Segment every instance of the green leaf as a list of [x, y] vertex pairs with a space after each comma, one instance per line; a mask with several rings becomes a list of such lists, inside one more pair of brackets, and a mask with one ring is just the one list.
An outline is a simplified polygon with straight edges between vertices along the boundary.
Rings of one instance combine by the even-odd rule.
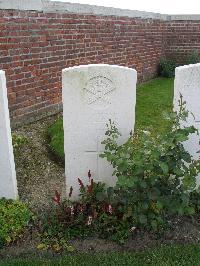
[[108, 187], [107, 190], [107, 194], [110, 199], [113, 195], [114, 193], [114, 191], [113, 187]]
[[195, 187], [196, 184], [195, 179], [188, 175], [185, 175], [185, 176], [182, 181], [185, 189], [188, 190], [189, 189], [193, 189], [191, 188]]
[[147, 188], [147, 183], [145, 181], [141, 181], [140, 184], [141, 187], [143, 188]]
[[124, 163], [123, 159], [121, 158], [116, 161], [116, 165], [119, 166]]
[[187, 162], [190, 163], [191, 161], [191, 155], [189, 153], [185, 152], [186, 153], [182, 153], [182, 159]]
[[161, 161], [160, 166], [164, 174], [167, 174], [169, 170], [168, 164], [164, 162], [162, 162]]
[[135, 184], [135, 180], [133, 178], [129, 178], [125, 176], [121, 175], [122, 176], [118, 176], [117, 186], [118, 185], [122, 187], [133, 187]]
[[149, 206], [148, 203], [144, 202], [142, 205], [142, 208], [145, 210], [147, 210]]
[[189, 215], [193, 215], [195, 213], [195, 209], [193, 207], [189, 207], [187, 208], [187, 212]]
[[99, 201], [103, 201], [105, 198], [105, 196], [103, 192], [97, 192], [96, 195], [96, 199]]
[[144, 166], [140, 166], [142, 167], [137, 167], [135, 171], [135, 174], [138, 175], [142, 174], [144, 171]]
[[66, 250], [69, 252], [71, 252], [75, 251], [75, 248], [72, 246], [66, 246]]
[[183, 215], [184, 213], [184, 208], [183, 207], [179, 207], [178, 209], [178, 213], [179, 215]]
[[122, 187], [127, 185], [127, 177], [120, 175], [122, 176], [118, 176], [118, 180], [117, 183], [119, 186], [123, 186]]
[[157, 229], [157, 221], [156, 220], [152, 220], [151, 223], [151, 225], [154, 231], [155, 230]]
[[181, 176], [183, 176], [183, 172], [180, 168], [176, 168], [173, 170], [176, 175], [180, 177]]
[[156, 205], [157, 209], [161, 210], [163, 208], [163, 204], [159, 201], [157, 201]]
[[139, 220], [141, 224], [146, 224], [147, 223], [147, 219], [146, 215], [139, 215]]
[[176, 139], [178, 141], [182, 142], [187, 140], [188, 138], [189, 137], [184, 134], [177, 134]]

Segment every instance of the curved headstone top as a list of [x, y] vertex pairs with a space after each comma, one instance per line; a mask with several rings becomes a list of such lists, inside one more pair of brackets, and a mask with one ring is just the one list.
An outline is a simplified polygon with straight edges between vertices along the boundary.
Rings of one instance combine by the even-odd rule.
[[112, 186], [116, 183], [116, 178], [112, 176], [113, 168], [104, 159], [99, 158], [99, 154], [105, 150], [101, 143], [105, 138], [106, 124], [110, 119], [115, 122], [122, 135], [119, 141], [122, 145], [128, 138], [130, 133], [134, 129], [135, 117], [136, 89], [137, 71], [131, 68], [113, 65], [101, 64], [91, 64], [72, 67], [63, 70], [62, 75], [63, 114], [64, 126], [65, 167], [66, 181], [68, 192], [71, 186], [73, 187], [73, 197], [75, 200], [78, 196], [79, 190], [77, 179], [80, 176], [87, 185], [87, 173], [90, 169], [95, 182], [100, 181], [106, 183], [107, 186]]
[[85, 65], [80, 65], [66, 68], [61, 71], [63, 72], [70, 71], [78, 69], [87, 68], [87, 69], [97, 67], [95, 68], [109, 67], [116, 68], [124, 70], [127, 69], [125, 70], [130, 70], [136, 73], [137, 75], [137, 71], [134, 69], [129, 67], [116, 65], [104, 64], [89, 64]]
[[8, 104], [7, 93], [5, 73], [4, 71], [0, 70], [0, 197], [3, 197], [11, 199], [16, 199], [18, 194], [17, 191], [17, 187], [15, 167], [13, 152], [11, 132], [9, 115]]

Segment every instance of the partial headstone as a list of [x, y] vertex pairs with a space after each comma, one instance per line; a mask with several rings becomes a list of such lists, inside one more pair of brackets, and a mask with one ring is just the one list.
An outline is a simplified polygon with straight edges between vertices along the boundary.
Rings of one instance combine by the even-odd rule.
[[104, 148], [101, 142], [105, 139], [106, 125], [110, 119], [116, 124], [122, 135], [119, 141], [119, 145], [123, 143], [127, 140], [134, 128], [135, 118], [136, 88], [137, 73], [136, 70], [125, 67], [100, 64], [94, 64], [63, 69], [62, 83], [64, 132], [65, 170], [67, 189], [68, 193], [71, 186], [73, 187], [73, 199], [77, 199], [79, 192], [79, 186], [76, 179], [80, 177], [86, 185], [88, 182], [87, 174], [90, 169], [95, 182], [104, 182], [108, 186], [113, 186], [116, 181], [116, 177], [112, 177], [113, 169], [106, 160], [99, 157], [99, 154], [103, 152]]
[[7, 93], [5, 73], [3, 73], [5, 72], [0, 70], [0, 198], [3, 197], [10, 199], [16, 199], [18, 194], [17, 191], [17, 187], [15, 167], [13, 152], [11, 132], [9, 115], [8, 104]]
[[[174, 95], [174, 109], [178, 112], [179, 108], [180, 93], [183, 97], [183, 99], [186, 103], [186, 108], [189, 112], [189, 116], [187, 122], [183, 122], [183, 126], [188, 126], [192, 125], [200, 131], [200, 64], [194, 64], [190, 65], [187, 65], [176, 68], [175, 72]], [[183, 143], [185, 147], [190, 153], [194, 159], [199, 159], [200, 155], [199, 150], [200, 152], [200, 147], [199, 143], [200, 137], [197, 133], [190, 135], [189, 140]], [[199, 175], [198, 179], [200, 178]]]

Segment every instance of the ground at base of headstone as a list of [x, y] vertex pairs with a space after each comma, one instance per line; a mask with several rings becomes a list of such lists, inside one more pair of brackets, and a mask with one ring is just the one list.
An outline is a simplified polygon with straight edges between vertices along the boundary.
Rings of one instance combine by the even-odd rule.
[[[51, 159], [47, 144], [46, 135], [46, 130], [48, 127], [58, 116], [53, 116], [20, 128], [14, 131], [18, 136], [24, 136], [27, 140], [25, 144], [20, 147], [15, 157], [20, 200], [28, 204], [30, 208], [38, 212], [48, 212], [50, 209], [55, 190], [61, 191], [64, 196], [65, 190], [64, 167], [62, 163], [58, 164]], [[117, 243], [93, 237], [84, 240], [76, 238], [68, 242], [75, 248], [75, 253], [86, 252], [100, 252], [138, 250], [143, 250], [152, 247], [169, 244], [173, 244], [200, 243], [200, 227], [198, 218], [194, 221], [188, 218], [173, 219], [173, 230], [166, 231], [163, 235], [159, 236], [151, 233], [140, 231], [139, 233], [135, 234], [123, 245], [118, 245]], [[22, 239], [8, 247], [6, 247], [0, 251], [0, 258], [23, 256], [26, 257], [41, 254], [55, 254], [50, 251], [38, 251], [37, 246], [40, 242], [38, 235], [37, 227], [27, 231]]]
[[17, 129], [13, 130], [14, 136], [19, 136], [26, 139], [25, 143], [21, 145], [19, 149], [15, 150], [15, 160], [17, 176], [17, 180], [19, 196], [20, 200], [28, 204], [32, 208], [40, 212], [40, 211], [47, 210], [52, 201], [52, 198], [54, 195], [55, 190], [59, 190], [63, 195], [65, 192], [65, 186], [64, 167], [63, 162], [56, 162], [51, 158], [51, 154], [48, 147], [46, 134], [48, 126], [60, 116], [56, 115], [41, 120], [24, 126]]

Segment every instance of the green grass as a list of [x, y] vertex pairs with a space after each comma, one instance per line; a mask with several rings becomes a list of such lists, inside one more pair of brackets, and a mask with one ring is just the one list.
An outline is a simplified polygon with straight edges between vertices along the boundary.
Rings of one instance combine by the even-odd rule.
[[148, 129], [156, 133], [165, 133], [169, 128], [169, 124], [163, 118], [163, 110], [168, 112], [172, 110], [173, 94], [173, 79], [169, 78], [158, 78], [145, 83], [138, 86], [137, 91], [136, 115], [136, 129], [139, 128]]
[[11, 259], [0, 261], [0, 266], [19, 266], [58, 265], [80, 265], [95, 266], [110, 265], [108, 266], [124, 265], [128, 266], [129, 265], [143, 266], [147, 265], [156, 266], [190, 266], [200, 265], [200, 247], [199, 243], [194, 245], [190, 245], [168, 246], [156, 248], [148, 250], [141, 252], [120, 252], [83, 254], [65, 256], [61, 256], [38, 258], [27, 258]]
[[62, 161], [64, 161], [64, 137], [63, 124], [63, 120], [62, 118], [58, 118], [55, 123], [49, 127], [48, 132], [47, 131], [49, 142], [49, 146], [51, 150], [56, 157]]
[[[169, 111], [172, 109], [173, 93], [173, 79], [165, 78], [158, 78], [142, 84], [138, 86], [137, 91], [136, 116], [136, 123], [135, 125], [136, 129], [141, 128], [150, 130], [154, 133], [160, 133], [164, 134], [169, 127], [169, 124], [163, 119], [162, 115], [163, 111]], [[64, 160], [64, 144], [63, 125], [62, 118], [60, 118], [48, 129], [48, 133], [50, 141], [49, 145], [54, 154], [62, 160]]]

